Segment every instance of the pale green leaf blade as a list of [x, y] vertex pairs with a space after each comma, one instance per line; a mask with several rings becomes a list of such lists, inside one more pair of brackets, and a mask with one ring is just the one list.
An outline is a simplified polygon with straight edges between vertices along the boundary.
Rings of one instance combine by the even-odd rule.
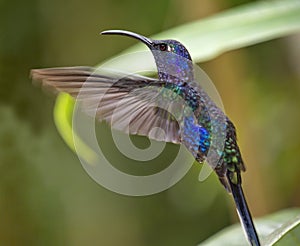
[[[276, 38], [282, 37], [300, 31], [300, 0], [278, 0], [276, 1], [260, 1], [253, 3], [239, 6], [225, 11], [210, 17], [176, 27], [160, 33], [151, 37], [155, 39], [175, 39], [180, 41], [186, 46], [195, 62], [200, 62], [209, 60], [225, 52]], [[152, 70], [154, 66], [153, 60], [149, 59], [133, 59], [127, 60], [126, 56], [117, 57], [122, 54], [140, 51], [147, 51], [145, 45], [138, 43], [120, 54], [112, 58], [113, 60], [109, 66], [113, 66], [115, 69], [135, 71]]]
[[[291, 209], [285, 210], [261, 218], [254, 221], [259, 236], [262, 244], [266, 246], [272, 245], [281, 246], [296, 245], [300, 245], [300, 209]], [[198, 245], [201, 246], [230, 246], [241, 246], [248, 245], [247, 241], [241, 226], [239, 223], [234, 225], [226, 228], [204, 242]]]

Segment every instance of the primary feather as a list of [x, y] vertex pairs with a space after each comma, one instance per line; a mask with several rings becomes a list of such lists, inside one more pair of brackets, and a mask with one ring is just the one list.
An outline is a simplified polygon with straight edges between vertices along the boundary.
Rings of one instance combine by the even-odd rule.
[[[93, 114], [96, 108], [96, 116], [99, 121], [105, 121], [115, 128], [131, 134], [143, 135], [155, 140], [169, 142], [177, 144], [181, 144], [180, 129], [178, 122], [170, 112], [174, 111], [174, 108], [178, 109], [179, 104], [162, 97], [160, 85], [161, 87], [162, 82], [158, 80], [134, 74], [123, 76], [108, 76], [97, 73], [92, 67], [66, 67], [64, 68], [32, 69], [31, 74], [33, 80], [39, 83], [45, 88], [54, 92], [64, 92], [69, 94], [77, 100], [81, 101], [87, 114]], [[162, 132], [158, 128], [163, 130], [165, 134], [159, 134]], [[164, 104], [164, 108], [159, 106]]]

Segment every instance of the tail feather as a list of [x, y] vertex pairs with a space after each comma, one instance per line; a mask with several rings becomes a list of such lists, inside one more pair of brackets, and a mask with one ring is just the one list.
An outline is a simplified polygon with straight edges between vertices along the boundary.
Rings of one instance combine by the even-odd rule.
[[247, 235], [248, 239], [252, 246], [259, 246], [261, 245], [252, 219], [252, 217], [247, 204], [242, 188], [240, 180], [240, 176], [238, 173], [238, 180], [237, 184], [236, 184], [232, 182], [230, 176], [229, 178], [229, 174], [227, 174], [228, 181], [230, 186], [231, 190], [236, 206], [240, 220], [242, 224]]

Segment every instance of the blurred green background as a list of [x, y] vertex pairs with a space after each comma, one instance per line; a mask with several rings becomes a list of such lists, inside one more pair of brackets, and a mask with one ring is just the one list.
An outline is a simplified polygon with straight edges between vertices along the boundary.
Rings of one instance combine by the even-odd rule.
[[[179, 183], [165, 192], [147, 197], [127, 197], [113, 193], [101, 187], [86, 174], [76, 156], [63, 141], [57, 132], [52, 117], [55, 97], [42, 92], [40, 88], [33, 87], [28, 74], [31, 68], [78, 65], [95, 65], [135, 43], [135, 40], [124, 38], [104, 38], [97, 34], [102, 30], [115, 28], [135, 31], [148, 36], [186, 22], [206, 17], [232, 7], [249, 2], [245, 0], [185, 0], [153, 1], [116, 0], [80, 1], [76, 0], [62, 1], [29, 0], [25, 1], [1, 0], [0, 5], [0, 206], [0, 245], [138, 245], [142, 246], [163, 245], [195, 245], [227, 226], [237, 221], [234, 207], [230, 197], [213, 174], [204, 182], [197, 181], [201, 166], [195, 165]], [[299, 70], [300, 52], [299, 48], [300, 36], [294, 35], [224, 54], [212, 61], [200, 64], [213, 80], [221, 95], [227, 113], [238, 129], [239, 141], [248, 170], [243, 176], [245, 191], [253, 216], [258, 217], [285, 208], [300, 206], [298, 191], [300, 176], [300, 132], [298, 128], [300, 124], [300, 74]], [[104, 126], [104, 131], [109, 131], [108, 127]]]

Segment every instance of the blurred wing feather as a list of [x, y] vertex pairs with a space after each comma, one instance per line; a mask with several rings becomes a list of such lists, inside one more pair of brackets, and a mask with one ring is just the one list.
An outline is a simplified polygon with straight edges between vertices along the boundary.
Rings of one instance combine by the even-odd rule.
[[157, 80], [139, 75], [125, 75], [112, 74], [107, 75], [97, 73], [94, 68], [88, 67], [68, 67], [64, 68], [35, 69], [31, 70], [31, 76], [34, 81], [41, 84], [45, 88], [54, 92], [65, 92], [81, 102], [84, 110], [88, 114], [95, 115], [100, 122], [104, 120], [110, 124], [113, 128], [132, 134], [147, 136], [152, 139], [180, 144], [180, 125], [168, 111], [172, 112], [176, 108], [178, 111], [178, 104], [174, 103], [170, 100], [164, 100], [163, 104], [163, 108], [158, 107], [157, 101], [161, 101], [160, 94], [160, 89], [161, 82]]

